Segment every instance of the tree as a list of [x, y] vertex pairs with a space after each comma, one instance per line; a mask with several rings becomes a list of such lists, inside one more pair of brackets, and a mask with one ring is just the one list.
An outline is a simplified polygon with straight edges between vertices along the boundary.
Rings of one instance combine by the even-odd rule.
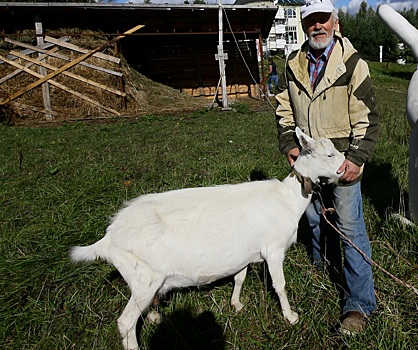
[[[384, 59], [393, 61], [400, 57], [399, 45], [399, 41], [396, 36], [392, 33], [380, 19], [375, 11], [372, 7], [368, 7], [364, 0], [360, 6], [359, 10], [355, 16], [339, 11], [339, 16], [342, 34], [348, 38], [363, 58], [376, 61], [379, 60], [379, 56], [380, 46], [383, 46]], [[407, 13], [411, 18], [410, 22], [417, 21], [417, 13], [412, 10]], [[404, 55], [408, 56], [406, 50]]]

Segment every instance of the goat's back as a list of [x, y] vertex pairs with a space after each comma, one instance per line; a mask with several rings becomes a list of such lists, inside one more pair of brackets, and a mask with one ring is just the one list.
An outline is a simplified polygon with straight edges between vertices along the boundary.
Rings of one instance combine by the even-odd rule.
[[198, 275], [200, 270], [211, 271], [215, 274], [231, 274], [229, 266], [238, 271], [249, 263], [261, 260], [269, 244], [273, 250], [275, 244], [281, 247], [288, 246], [297, 227], [298, 218], [293, 218], [288, 204], [291, 194], [284, 184], [277, 180], [262, 181], [238, 184], [176, 190], [163, 193], [142, 196], [129, 202], [113, 219], [107, 230], [107, 235], [111, 242], [110, 255], [128, 251], [142, 261], [146, 261], [152, 269], [176, 273], [183, 271]]

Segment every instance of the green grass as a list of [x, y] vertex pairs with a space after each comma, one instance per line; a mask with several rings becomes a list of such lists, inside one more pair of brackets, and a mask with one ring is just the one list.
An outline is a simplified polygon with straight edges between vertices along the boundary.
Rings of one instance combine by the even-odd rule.
[[[116, 323], [130, 295], [126, 284], [113, 267], [101, 262], [74, 266], [67, 260], [70, 246], [90, 244], [102, 236], [110, 218], [125, 201], [142, 194], [180, 188], [249, 181], [253, 173], [263, 173], [268, 177], [284, 178], [289, 170], [284, 158], [278, 151], [273, 111], [254, 113], [241, 103], [233, 112], [203, 110], [192, 115], [176, 116], [153, 115], [109, 124], [75, 124], [45, 127], [20, 127], [0, 126], [0, 345], [1, 349], [121, 349]], [[277, 298], [265, 285], [265, 268], [263, 264], [253, 265], [244, 284], [242, 299], [247, 306], [238, 314], [228, 305], [233, 283], [229, 279], [201, 289], [188, 289], [171, 293], [159, 306], [164, 320], [159, 327], [145, 322], [141, 335], [143, 349], [385, 349], [413, 349], [418, 345], [417, 296], [382, 273], [375, 270], [378, 310], [366, 332], [355, 338], [339, 337], [334, 328], [340, 315], [338, 295], [328, 277], [312, 268], [303, 243], [298, 243], [287, 252], [285, 272], [290, 303], [300, 315], [300, 323], [292, 327], [284, 321]], [[370, 67], [382, 116], [381, 136], [374, 157], [368, 166], [363, 184], [366, 220], [376, 261], [391, 272], [418, 287], [417, 271], [418, 229], [403, 226], [389, 215], [402, 211], [402, 199], [408, 189], [407, 170], [409, 129], [404, 113], [408, 79], [416, 67], [371, 63]]]

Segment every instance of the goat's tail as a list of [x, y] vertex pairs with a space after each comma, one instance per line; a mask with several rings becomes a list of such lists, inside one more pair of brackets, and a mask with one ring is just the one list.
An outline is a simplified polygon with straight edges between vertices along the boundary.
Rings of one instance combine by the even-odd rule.
[[105, 237], [93, 244], [88, 246], [82, 246], [84, 247], [78, 246], [72, 247], [70, 251], [70, 258], [74, 263], [79, 262], [90, 262], [101, 259], [108, 260], [108, 240], [105, 235]]

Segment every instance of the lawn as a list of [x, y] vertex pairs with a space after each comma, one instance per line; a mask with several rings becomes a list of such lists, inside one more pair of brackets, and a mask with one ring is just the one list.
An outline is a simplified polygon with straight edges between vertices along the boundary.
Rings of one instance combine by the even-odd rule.
[[[254, 112], [242, 101], [231, 111], [203, 110], [183, 115], [150, 115], [107, 123], [73, 123], [45, 127], [0, 125], [0, 153], [0, 343], [2, 349], [121, 349], [121, 343], [116, 323], [130, 296], [129, 289], [113, 267], [101, 262], [85, 265], [72, 265], [67, 257], [70, 246], [91, 244], [102, 236], [111, 216], [128, 200], [142, 194], [191, 187], [243, 182], [265, 177], [282, 179], [290, 172], [285, 159], [278, 151], [273, 108], [268, 112]], [[300, 316], [300, 323], [292, 327], [283, 320], [279, 302], [269, 286], [269, 281], [264, 264], [252, 264], [241, 296], [246, 308], [236, 314], [229, 304], [232, 282], [227, 280], [199, 289], [192, 288], [171, 293], [158, 306], [164, 321], [159, 325], [145, 322], [141, 334], [142, 349], [232, 349], [412, 349], [418, 347], [418, 296], [383, 273], [374, 269], [378, 309], [365, 333], [353, 338], [342, 337], [334, 330], [340, 315], [338, 294], [326, 273], [316, 271], [311, 265], [302, 240], [289, 250], [285, 262], [285, 272], [289, 301]], [[418, 288], [418, 228], [403, 225], [392, 217], [393, 213], [404, 213], [408, 190], [407, 172], [409, 128], [405, 116], [405, 99], [409, 79], [415, 69], [414, 65], [404, 66], [370, 63], [381, 116], [381, 133], [375, 154], [366, 169], [363, 186], [366, 221], [376, 262], [400, 278]]]

